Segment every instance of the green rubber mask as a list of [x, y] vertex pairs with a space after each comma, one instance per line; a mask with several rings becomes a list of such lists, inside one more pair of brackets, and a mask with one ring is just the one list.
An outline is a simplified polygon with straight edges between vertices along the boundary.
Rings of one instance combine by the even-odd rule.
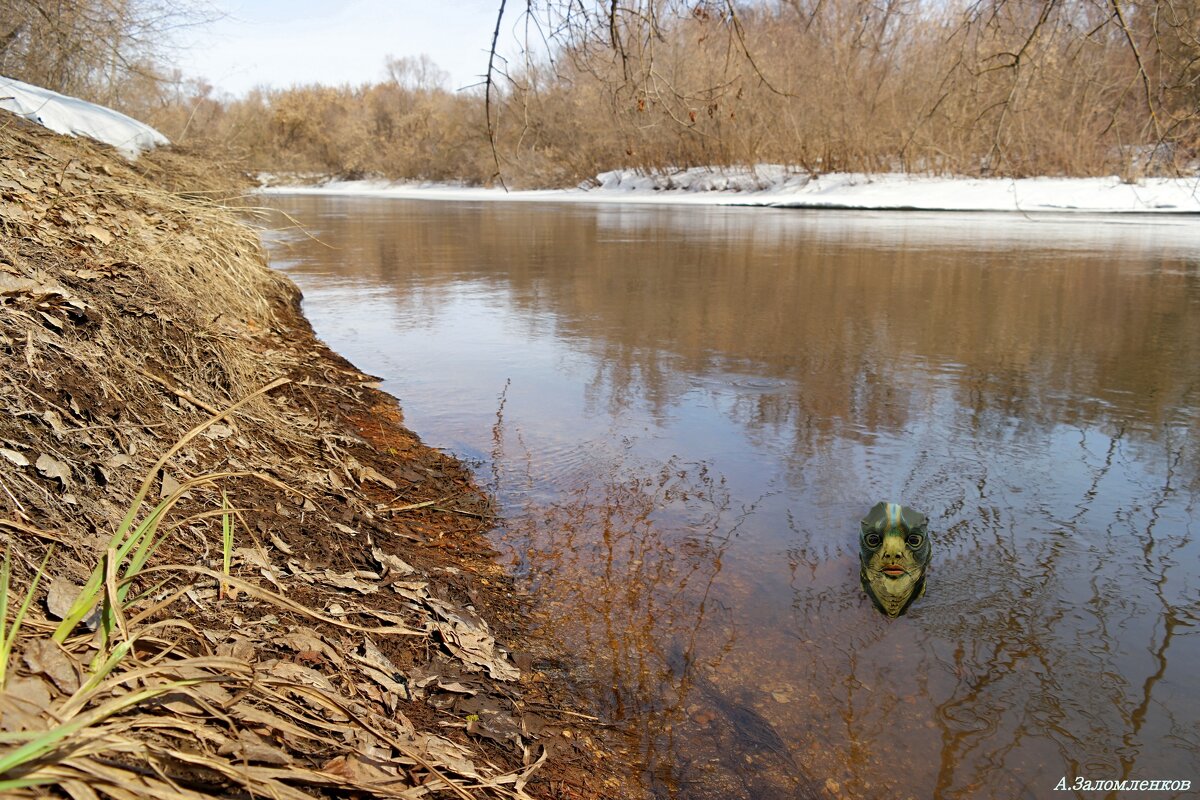
[[931, 559], [931, 543], [928, 535], [926, 516], [912, 509], [898, 504], [881, 502], [874, 506], [861, 522], [860, 550], [862, 586], [877, 608], [888, 616], [894, 618], [904, 614], [912, 603], [923, 595], [925, 588], [925, 575]]

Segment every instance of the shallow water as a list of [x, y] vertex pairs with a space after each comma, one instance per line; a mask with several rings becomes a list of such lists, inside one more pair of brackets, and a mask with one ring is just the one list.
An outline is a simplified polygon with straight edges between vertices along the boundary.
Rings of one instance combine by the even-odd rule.
[[[1200, 486], [1200, 234], [1191, 226], [1108, 220], [1049, 221], [985, 215], [862, 214], [744, 209], [454, 203], [344, 198], [273, 197], [317, 239], [286, 230], [267, 235], [274, 261], [298, 282], [318, 334], [399, 397], [409, 425], [426, 441], [475, 462], [509, 519], [494, 541], [538, 599], [540, 625], [578, 659], [577, 676], [605, 715], [626, 730], [656, 795], [675, 798], [880, 797], [1042, 798], [1064, 780], [1200, 780], [1200, 708], [1193, 683], [1200, 656], [1200, 558], [1195, 518]], [[902, 619], [886, 620], [865, 599], [857, 579], [857, 521], [878, 500], [905, 502], [929, 515], [934, 550], [928, 592]]]

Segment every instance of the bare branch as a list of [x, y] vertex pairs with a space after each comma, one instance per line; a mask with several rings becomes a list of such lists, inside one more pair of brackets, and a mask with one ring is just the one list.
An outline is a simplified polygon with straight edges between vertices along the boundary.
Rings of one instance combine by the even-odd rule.
[[1155, 138], [1161, 142], [1162, 138], [1162, 130], [1153, 101], [1153, 94], [1150, 81], [1139, 49], [1126, 20], [1125, 15], [1119, 0], [1111, 0], [1114, 15], [1124, 35], [1137, 66], [1137, 71], [1143, 86], [1147, 111], [1153, 126]]
[[505, 10], [506, 0], [500, 0], [496, 23], [489, 52], [488, 64], [485, 79], [485, 114], [487, 133], [496, 170], [494, 175], [500, 182], [507, 193], [508, 189], [503, 177], [496, 142], [496, 132], [492, 118], [492, 92], [494, 84], [495, 62], [497, 55], [497, 46], [500, 29]]

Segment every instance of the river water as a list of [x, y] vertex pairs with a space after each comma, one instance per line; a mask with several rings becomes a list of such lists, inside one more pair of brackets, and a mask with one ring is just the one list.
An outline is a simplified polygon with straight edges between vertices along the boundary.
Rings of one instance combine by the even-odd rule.
[[[1195, 225], [1127, 219], [1051, 220], [992, 215], [877, 214], [760, 209], [451, 202], [285, 196], [268, 199], [307, 228], [267, 234], [273, 260], [303, 288], [306, 312], [320, 336], [399, 397], [409, 425], [427, 442], [471, 461], [507, 516], [495, 545], [538, 601], [534, 621], [571, 656], [573, 673], [602, 714], [625, 734], [653, 793], [664, 798], [906, 797], [929, 798], [1116, 797], [1110, 792], [1053, 792], [1077, 780], [1189, 780], [1200, 788], [1200, 709], [1195, 682], [1200, 656], [1200, 236]], [[872, 609], [858, 582], [858, 520], [880, 500], [903, 502], [928, 515], [934, 552], [927, 593], [905, 616], [891, 621]]]

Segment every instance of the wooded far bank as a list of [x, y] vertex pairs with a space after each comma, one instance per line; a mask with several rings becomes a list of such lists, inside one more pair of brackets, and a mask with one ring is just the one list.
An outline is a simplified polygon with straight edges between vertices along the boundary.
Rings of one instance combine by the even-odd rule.
[[[586, 4], [541, 0], [504, 18], [501, 25], [527, 25], [538, 46], [522, 63], [495, 59], [490, 84], [456, 90], [425, 56], [389, 58], [376, 84], [259, 89], [236, 99], [170, 70], [164, 54], [140, 53], [121, 70], [83, 63], [70, 70], [44, 44], [50, 34], [31, 23], [0, 35], [0, 74], [107, 102], [157, 127], [175, 141], [227, 148], [247, 169], [442, 181], [527, 187], [573, 185], [606, 170], [631, 167], [653, 171], [694, 166], [783, 164], [814, 173], [899, 171], [980, 176], [1172, 175], [1194, 171], [1200, 144], [1200, 0], [988, 0], [720, 1], [634, 0]], [[0, 0], [17, 14], [28, 0]]]

